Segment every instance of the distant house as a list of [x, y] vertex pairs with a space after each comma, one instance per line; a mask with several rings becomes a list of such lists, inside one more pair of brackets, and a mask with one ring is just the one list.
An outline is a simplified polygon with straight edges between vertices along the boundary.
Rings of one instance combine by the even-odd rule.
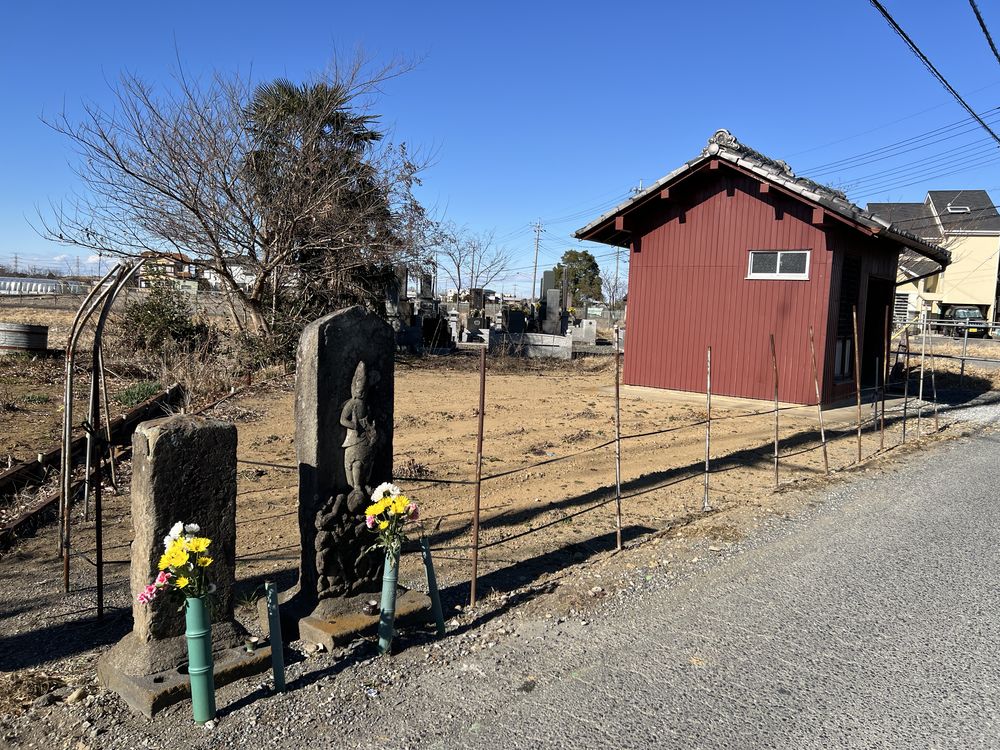
[[769, 335], [774, 333], [781, 401], [800, 403], [817, 402], [811, 367], [809, 329], [813, 329], [823, 403], [844, 399], [854, 392], [853, 310], [857, 308], [862, 379], [872, 381], [883, 347], [884, 318], [894, 299], [898, 253], [906, 248], [943, 268], [951, 261], [947, 250], [896, 227], [851, 203], [843, 193], [795, 175], [786, 163], [770, 159], [738, 142], [727, 130], [716, 131], [701, 154], [575, 233], [576, 238], [627, 248], [630, 252], [624, 382], [631, 385], [705, 392], [706, 349], [711, 346], [713, 393], [761, 399], [774, 397]]
[[196, 269], [191, 258], [181, 252], [171, 253], [144, 252], [141, 257], [146, 261], [139, 272], [139, 288], [150, 288], [165, 283], [186, 291], [197, 291], [198, 286]]
[[942, 245], [950, 251], [954, 261], [942, 272], [921, 257], [905, 254], [900, 258], [899, 271], [901, 285], [897, 291], [897, 317], [911, 319], [926, 307], [931, 313], [942, 314], [952, 305], [975, 305], [980, 307], [989, 321], [998, 320], [997, 300], [1000, 277], [1000, 215], [986, 190], [949, 190], [945, 191], [929, 191], [923, 203], [868, 203], [868, 209], [927, 241]]
[[[248, 259], [238, 258], [232, 258], [226, 260], [226, 268], [238, 287], [248, 292], [258, 276], [258, 272], [255, 264]], [[208, 267], [203, 272], [203, 277], [211, 289], [216, 290], [222, 289], [223, 285], [219, 271]]]

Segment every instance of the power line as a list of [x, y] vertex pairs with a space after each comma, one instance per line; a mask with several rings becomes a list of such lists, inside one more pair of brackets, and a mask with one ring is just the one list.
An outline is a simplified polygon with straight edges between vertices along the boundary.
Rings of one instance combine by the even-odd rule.
[[983, 17], [979, 9], [975, 0], [969, 0], [970, 4], [980, 26], [982, 31], [986, 38], [992, 51], [999, 64], [1000, 62], [1000, 55]]
[[927, 69], [948, 91], [956, 100], [990, 135], [1000, 146], [1000, 138], [962, 97], [937, 69], [878, 0], [868, 0], [877, 9], [886, 21], [921, 61]]

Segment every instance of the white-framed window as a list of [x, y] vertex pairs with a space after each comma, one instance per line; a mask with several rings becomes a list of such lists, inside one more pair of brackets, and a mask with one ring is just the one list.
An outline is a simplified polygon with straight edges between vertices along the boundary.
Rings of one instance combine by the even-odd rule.
[[810, 255], [810, 250], [750, 250], [749, 255], [749, 261], [747, 279], [809, 280]]

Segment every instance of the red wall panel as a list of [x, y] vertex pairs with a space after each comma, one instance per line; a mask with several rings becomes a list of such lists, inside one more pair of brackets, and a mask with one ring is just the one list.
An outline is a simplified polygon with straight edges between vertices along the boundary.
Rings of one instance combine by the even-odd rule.
[[[758, 181], [722, 167], [681, 191], [671, 189], [671, 201], [664, 201], [654, 216], [632, 217], [634, 241], [629, 273], [629, 295], [624, 380], [627, 384], [703, 392], [705, 388], [705, 353], [708, 346], [713, 348], [713, 393], [763, 399], [774, 397], [768, 335], [774, 332], [779, 372], [779, 399], [790, 402], [816, 403], [809, 356], [808, 327], [814, 326], [818, 358], [823, 369], [830, 302], [832, 256], [823, 227], [811, 225], [812, 208], [776, 191], [761, 196]], [[809, 280], [747, 280], [749, 250], [789, 250], [810, 249]]]

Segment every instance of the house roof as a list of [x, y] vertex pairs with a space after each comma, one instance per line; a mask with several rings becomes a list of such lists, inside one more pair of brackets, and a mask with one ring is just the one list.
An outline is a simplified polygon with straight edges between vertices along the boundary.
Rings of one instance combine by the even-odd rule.
[[[931, 205], [946, 233], [957, 232], [975, 232], [1000, 233], [1000, 214], [985, 190], [949, 190], [945, 191], [928, 191], [927, 202]], [[954, 212], [958, 208], [968, 208], [968, 211]]]
[[939, 241], [943, 238], [933, 211], [927, 203], [867, 203], [867, 209], [870, 213], [880, 215], [894, 225], [924, 239]]
[[898, 262], [898, 267], [905, 277], [912, 279], [920, 278], [934, 274], [940, 270], [940, 264], [930, 259], [918, 254], [909, 248], [904, 248], [900, 254]]
[[614, 231], [614, 218], [655, 197], [665, 188], [716, 159], [727, 162], [734, 167], [797, 197], [806, 202], [823, 209], [868, 233], [895, 241], [934, 261], [943, 267], [950, 263], [950, 255], [948, 251], [915, 235], [879, 216], [864, 210], [849, 201], [843, 192], [794, 174], [787, 163], [772, 159], [742, 144], [726, 130], [720, 129], [714, 133], [700, 155], [682, 165], [631, 198], [574, 233], [576, 239], [590, 239], [608, 244], [626, 246], [629, 242], [627, 233]]

